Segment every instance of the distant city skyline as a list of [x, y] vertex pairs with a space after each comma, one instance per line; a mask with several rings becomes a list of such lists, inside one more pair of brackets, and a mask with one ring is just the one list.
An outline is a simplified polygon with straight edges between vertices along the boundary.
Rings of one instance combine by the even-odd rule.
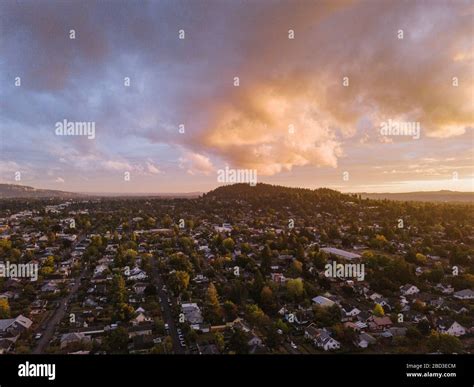
[[170, 193], [207, 192], [219, 186], [218, 171], [227, 168], [256, 170], [258, 182], [305, 188], [327, 187], [344, 192], [474, 191], [474, 65], [473, 28], [474, 4], [469, 1], [444, 2], [302, 1], [205, 1], [154, 1], [137, 4], [126, 2], [19, 2], [7, 0], [0, 4], [0, 25], [2, 60], [0, 64], [0, 182], [67, 191], [90, 193]]

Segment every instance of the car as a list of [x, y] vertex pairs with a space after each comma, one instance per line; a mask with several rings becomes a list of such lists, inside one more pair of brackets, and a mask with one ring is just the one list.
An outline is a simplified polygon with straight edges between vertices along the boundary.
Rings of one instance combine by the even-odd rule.
[[166, 323], [164, 324], [165, 330], [169, 330], [169, 324]]
[[36, 339], [34, 340], [38, 340], [42, 337], [42, 333], [37, 333], [34, 338]]
[[296, 344], [295, 344], [292, 340], [290, 344], [293, 349], [297, 349], [298, 348]]

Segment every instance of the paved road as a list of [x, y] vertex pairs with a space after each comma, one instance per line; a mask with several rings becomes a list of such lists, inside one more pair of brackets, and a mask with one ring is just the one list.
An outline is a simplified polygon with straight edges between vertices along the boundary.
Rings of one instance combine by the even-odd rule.
[[180, 346], [180, 341], [178, 336], [177, 329], [173, 316], [172, 310], [168, 304], [168, 295], [163, 289], [164, 284], [160, 275], [157, 268], [156, 258], [153, 258], [152, 261], [153, 279], [157, 289], [158, 295], [161, 300], [160, 304], [161, 308], [163, 314], [164, 322], [168, 324], [169, 328], [169, 334], [172, 338], [173, 344], [173, 352], [176, 354], [184, 354], [185, 352], [184, 348]]
[[63, 318], [66, 312], [68, 304], [73, 296], [79, 288], [81, 283], [81, 279], [85, 277], [86, 269], [83, 269], [79, 278], [76, 278], [74, 286], [72, 287], [67, 295], [59, 301], [59, 307], [54, 310], [52, 315], [47, 322], [47, 326], [42, 336], [38, 341], [36, 346], [33, 351], [33, 354], [42, 354], [52, 339], [57, 326]]
[[[69, 290], [68, 294], [58, 301], [59, 305], [53, 312], [47, 321], [42, 323], [41, 326], [47, 325], [42, 333], [42, 337], [38, 340], [35, 347], [32, 352], [34, 354], [42, 354], [53, 337], [56, 328], [66, 313], [68, 303], [79, 288], [81, 283], [81, 279], [85, 277], [86, 269], [84, 267], [81, 273], [75, 280], [74, 286]], [[87, 237], [81, 234], [62, 255], [64, 260], [74, 249], [78, 245]], [[41, 332], [41, 329], [37, 329], [35, 333]]]

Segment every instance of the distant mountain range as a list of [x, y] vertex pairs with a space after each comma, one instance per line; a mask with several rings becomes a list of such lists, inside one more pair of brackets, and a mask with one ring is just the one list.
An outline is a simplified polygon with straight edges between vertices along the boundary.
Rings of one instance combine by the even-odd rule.
[[[68, 199], [72, 198], [103, 197], [158, 197], [181, 198], [195, 198], [201, 196], [202, 192], [180, 193], [158, 193], [154, 194], [150, 193], [135, 194], [129, 193], [77, 193], [57, 190], [41, 189], [37, 189], [33, 187], [13, 184], [0, 184], [0, 199], [5, 198], [63, 198]], [[342, 194], [337, 191], [324, 188], [313, 190], [306, 189], [285, 187], [259, 183], [256, 187], [252, 187], [247, 184], [238, 184], [222, 186], [205, 194], [207, 196], [215, 196], [225, 198], [252, 196], [266, 196], [288, 194], [307, 195], [312, 192], [316, 193], [320, 195], [337, 197]], [[441, 191], [415, 192], [403, 193], [356, 193], [364, 198], [383, 200], [383, 199], [401, 201], [460, 202], [470, 202], [474, 203], [474, 192], [462, 192], [443, 190]]]
[[5, 198], [63, 198], [67, 199], [72, 198], [103, 197], [148, 197], [152, 196], [156, 197], [187, 198], [194, 198], [200, 196], [202, 192], [180, 193], [155, 193], [157, 194], [149, 193], [79, 193], [56, 190], [43, 189], [39, 189], [29, 186], [10, 184], [0, 184], [0, 199]]
[[358, 193], [362, 198], [377, 199], [383, 199], [401, 201], [411, 201], [434, 202], [474, 202], [474, 192], [461, 192], [445, 190], [439, 191], [414, 192], [404, 193]]
[[42, 189], [38, 189], [28, 186], [19, 185], [11, 184], [0, 184], [0, 198], [75, 198], [84, 197], [85, 195], [57, 190]]

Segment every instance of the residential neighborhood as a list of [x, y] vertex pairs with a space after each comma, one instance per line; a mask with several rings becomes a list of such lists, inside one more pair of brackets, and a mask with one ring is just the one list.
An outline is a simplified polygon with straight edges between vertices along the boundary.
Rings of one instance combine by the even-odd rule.
[[[137, 198], [38, 199], [33, 201], [3, 200], [0, 212], [0, 294], [0, 353], [106, 354], [111, 353], [148, 354], [237, 354], [408, 353], [472, 353], [474, 346], [474, 231], [471, 205], [406, 203], [370, 200], [329, 190], [299, 190], [260, 184], [255, 187], [237, 185], [221, 187], [201, 197], [189, 199]], [[37, 267], [37, 278], [10, 275], [15, 264], [24, 269]], [[328, 275], [331, 266], [341, 270]], [[399, 227], [399, 219], [404, 219], [404, 228]]]

